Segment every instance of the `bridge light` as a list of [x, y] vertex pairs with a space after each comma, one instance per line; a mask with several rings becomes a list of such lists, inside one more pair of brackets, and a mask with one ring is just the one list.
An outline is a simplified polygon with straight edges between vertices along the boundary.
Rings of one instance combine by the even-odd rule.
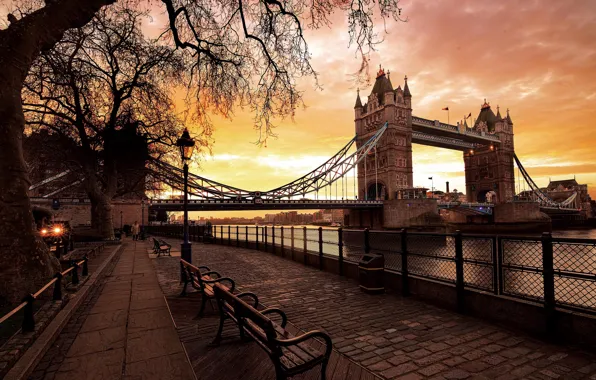
[[472, 149], [470, 149], [469, 154], [473, 155], [474, 154], [474, 150]]
[[195, 141], [191, 138], [186, 127], [181, 137], [177, 140], [176, 145], [180, 149], [181, 158], [183, 162], [190, 160], [195, 146]]
[[491, 151], [494, 150], [494, 146], [492, 145], [490, 145], [490, 149]]

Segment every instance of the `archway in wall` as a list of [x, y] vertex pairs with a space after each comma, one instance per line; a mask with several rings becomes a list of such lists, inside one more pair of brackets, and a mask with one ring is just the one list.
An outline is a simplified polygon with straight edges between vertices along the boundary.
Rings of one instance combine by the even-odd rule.
[[488, 202], [489, 203], [495, 203], [497, 198], [496, 192], [492, 190], [482, 190], [477, 193], [476, 201], [479, 203], [484, 203]]
[[366, 197], [366, 200], [387, 200], [388, 198], [388, 194], [387, 189], [383, 183], [379, 182], [377, 183], [373, 183], [368, 186]]

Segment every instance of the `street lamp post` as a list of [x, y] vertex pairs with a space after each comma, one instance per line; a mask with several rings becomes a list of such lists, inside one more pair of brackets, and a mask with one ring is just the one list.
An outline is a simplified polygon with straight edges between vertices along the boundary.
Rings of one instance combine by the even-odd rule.
[[179, 148], [183, 164], [184, 180], [184, 212], [183, 241], [181, 245], [181, 255], [182, 259], [188, 262], [192, 262], [192, 252], [191, 243], [189, 242], [188, 225], [188, 162], [191, 158], [195, 143], [195, 141], [191, 138], [187, 129], [185, 129], [181, 137], [177, 140], [176, 145]]

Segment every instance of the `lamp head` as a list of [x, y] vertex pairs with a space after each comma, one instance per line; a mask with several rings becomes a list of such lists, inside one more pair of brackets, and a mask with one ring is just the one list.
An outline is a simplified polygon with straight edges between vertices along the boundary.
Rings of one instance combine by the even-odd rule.
[[182, 161], [185, 162], [189, 160], [192, 156], [193, 150], [194, 150], [195, 142], [190, 136], [188, 131], [186, 127], [181, 137], [177, 140], [176, 145], [179, 149]]

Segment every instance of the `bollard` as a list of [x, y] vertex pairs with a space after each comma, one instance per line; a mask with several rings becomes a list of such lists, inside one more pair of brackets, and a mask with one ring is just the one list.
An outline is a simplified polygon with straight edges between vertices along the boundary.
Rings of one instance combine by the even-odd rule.
[[409, 296], [409, 290], [408, 267], [408, 263], [407, 240], [407, 233], [406, 229], [402, 229], [400, 238], [401, 242], [401, 256], [402, 268], [401, 272], [402, 276], [402, 296]]
[[29, 294], [22, 300], [27, 303], [24, 308], [24, 314], [22, 324], [22, 333], [29, 332], [33, 332], [35, 329], [35, 325], [33, 309], [33, 304], [35, 297], [31, 294]]
[[71, 260], [71, 264], [73, 268], [72, 273], [72, 279], [71, 283], [74, 285], [75, 285], [79, 284], [78, 269], [78, 264], [73, 260]]
[[55, 276], [56, 280], [53, 292], [53, 300], [56, 301], [62, 300], [62, 273], [59, 272], [55, 274]]

